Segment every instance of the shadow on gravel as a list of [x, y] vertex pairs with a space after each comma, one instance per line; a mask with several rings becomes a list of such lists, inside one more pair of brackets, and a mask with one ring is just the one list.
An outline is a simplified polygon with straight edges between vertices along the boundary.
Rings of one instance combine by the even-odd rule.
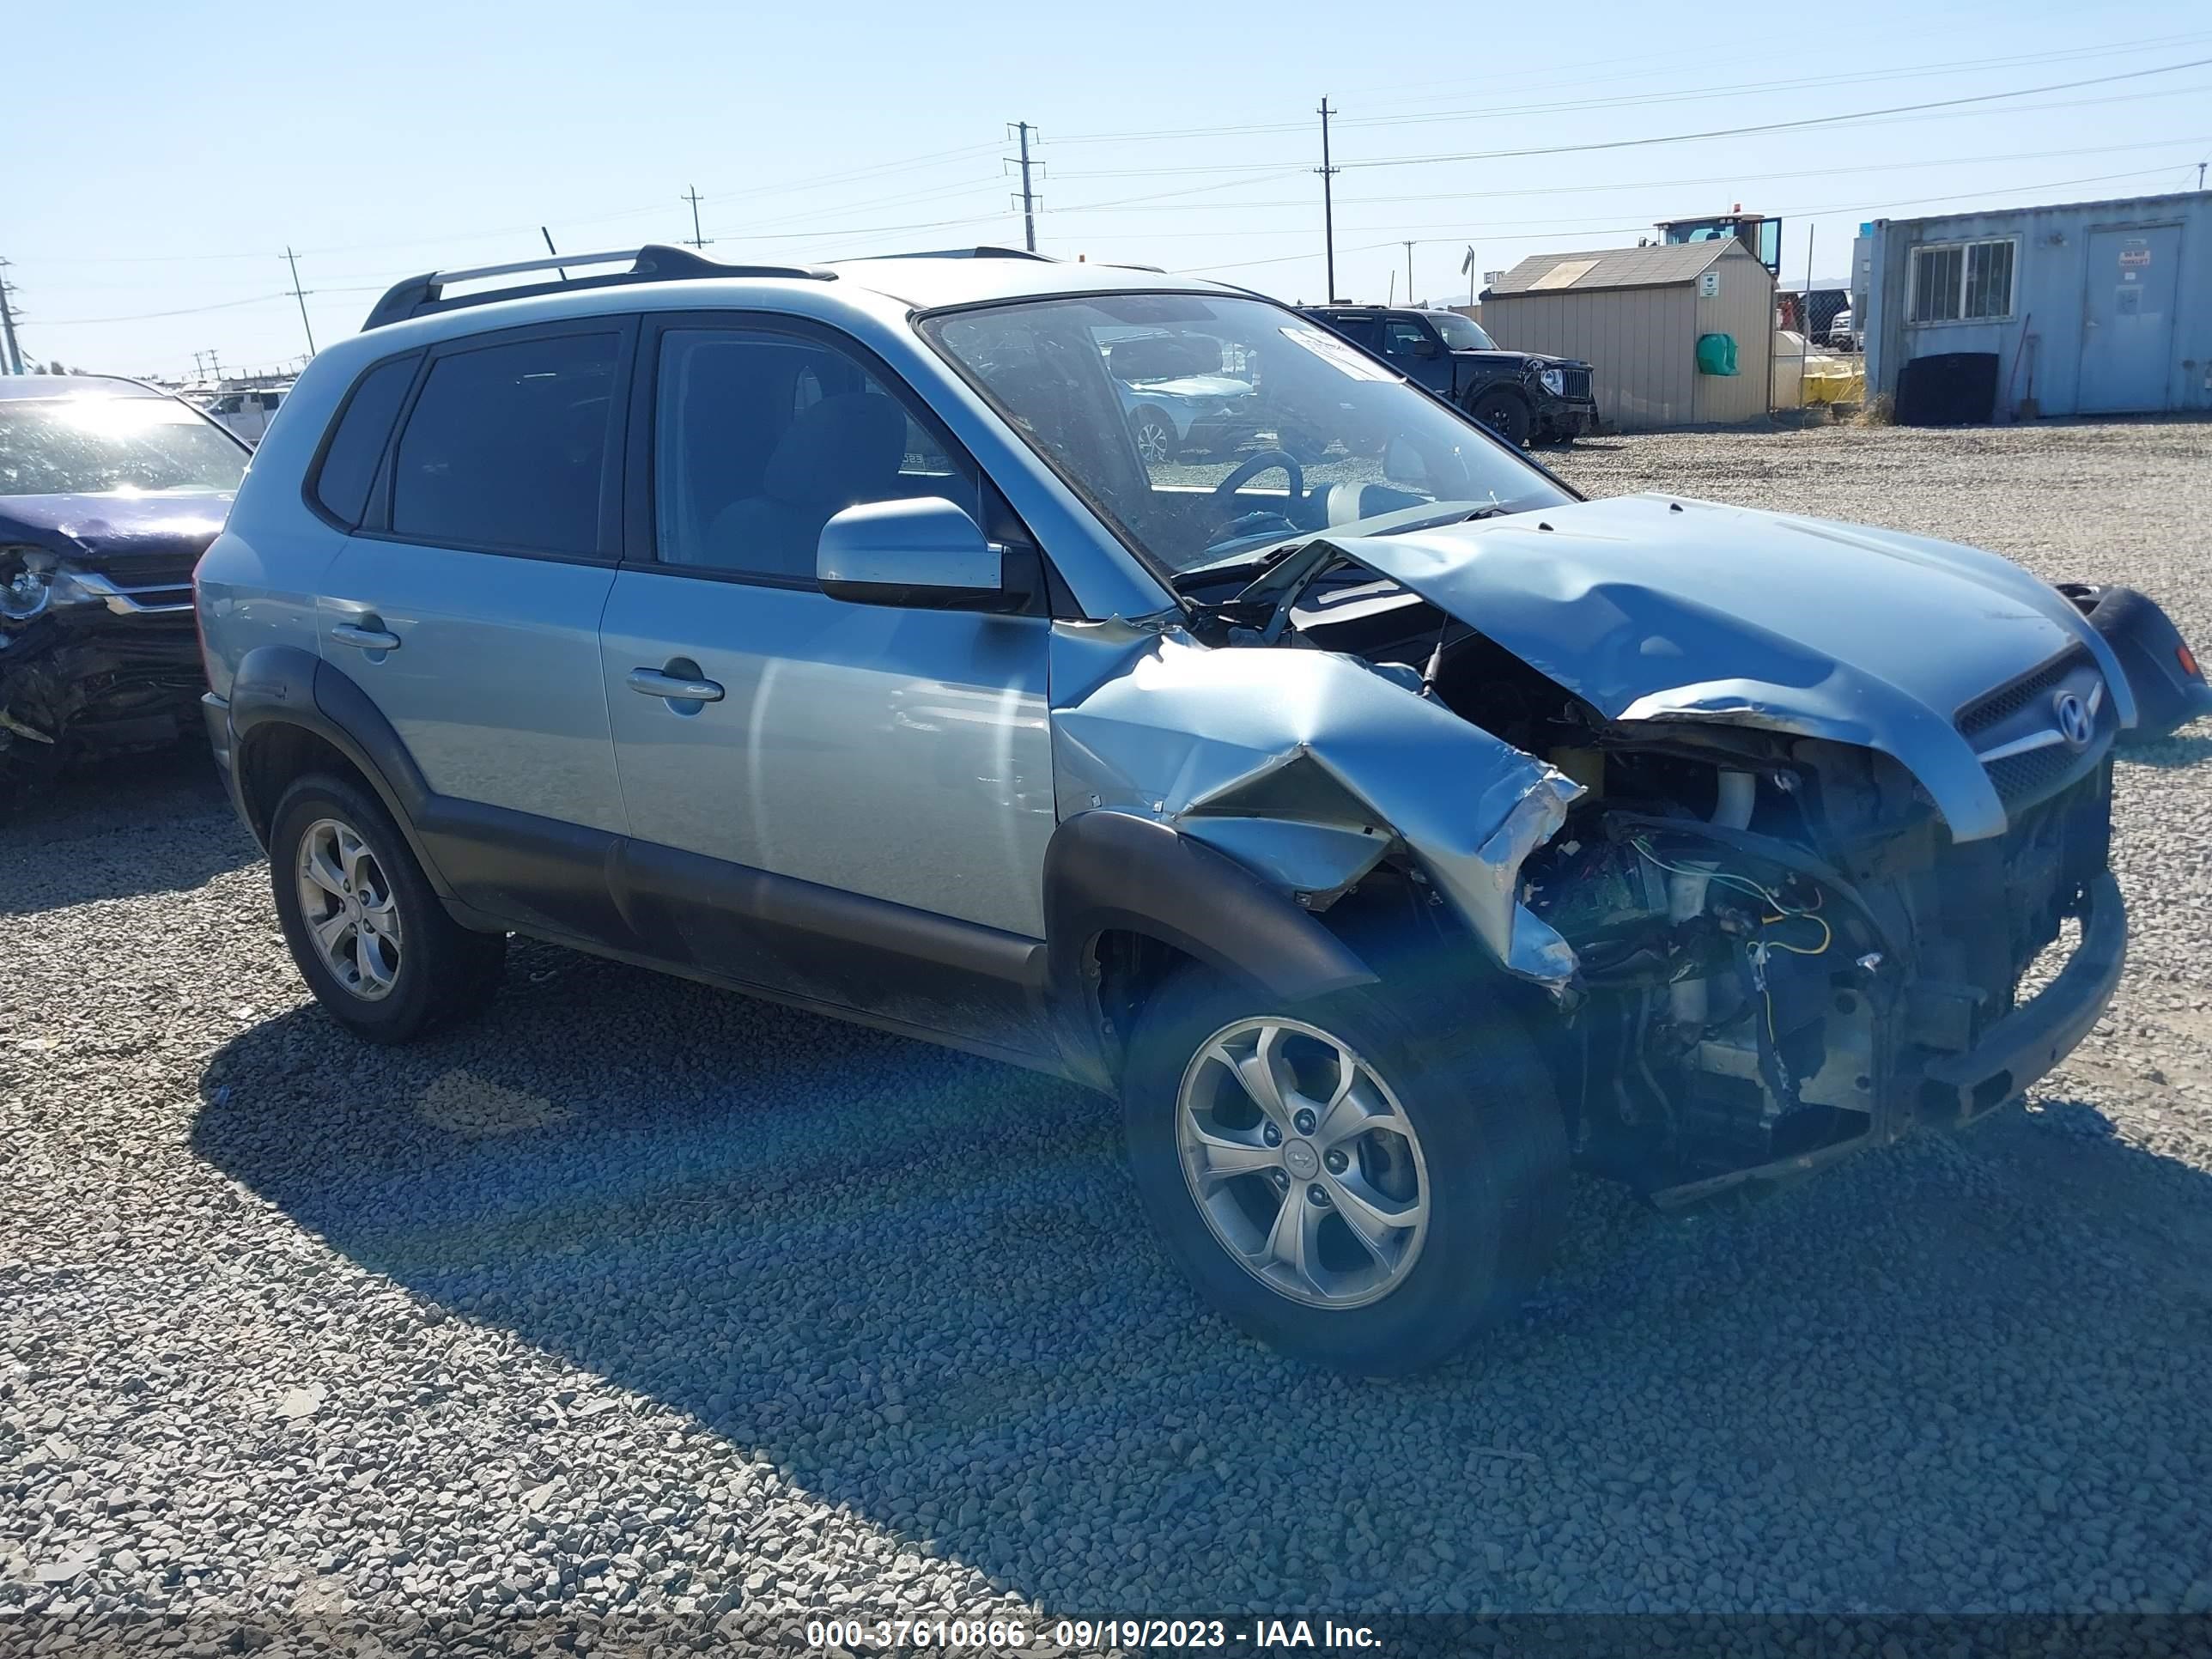
[[425, 1046], [371, 1054], [308, 1008], [243, 1032], [210, 1066], [191, 1141], [198, 1152], [368, 1269], [680, 1411], [828, 1501], [932, 1546], [1060, 1613], [1247, 1608], [1938, 1609], [2175, 1605], [2207, 1566], [2212, 1428], [2201, 1394], [2212, 1350], [2212, 1179], [2120, 1143], [2086, 1105], [2003, 1115], [1970, 1136], [1875, 1155], [1747, 1212], [1668, 1223], [1594, 1183], [1577, 1184], [1569, 1256], [1528, 1315], [1438, 1372], [1385, 1385], [1298, 1370], [1202, 1316], [1152, 1243], [1120, 1163], [1112, 1107], [1050, 1080], [539, 946], [518, 946], [505, 993], [483, 1023]]
[[0, 915], [25, 914], [95, 900], [191, 889], [262, 856], [246, 830], [237, 822], [204, 743], [188, 742], [166, 750], [88, 763], [0, 808]]
[[2120, 760], [2161, 769], [2177, 769], [2196, 765], [2212, 758], [2212, 732], [2203, 733], [2185, 730], [2141, 747], [2120, 751]]

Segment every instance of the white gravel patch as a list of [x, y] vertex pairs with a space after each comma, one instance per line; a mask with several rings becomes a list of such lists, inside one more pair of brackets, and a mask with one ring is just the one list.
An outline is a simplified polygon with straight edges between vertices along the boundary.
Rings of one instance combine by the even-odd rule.
[[[1042, 1079], [548, 948], [520, 945], [488, 1018], [396, 1054], [357, 1045], [309, 1006], [276, 937], [264, 866], [197, 761], [86, 778], [0, 838], [0, 1650], [430, 1651], [475, 1639], [602, 1652], [792, 1637], [808, 1610], [989, 1612], [2133, 1610], [2212, 1607], [2212, 737], [2200, 728], [2122, 768], [2117, 860], [2137, 932], [2113, 1016], [2022, 1112], [1869, 1157], [1747, 1212], [1671, 1222], [1582, 1182], [1566, 1258], [1526, 1319], [1433, 1375], [1386, 1386], [1299, 1371], [1201, 1315], [1148, 1238], [1104, 1102]], [[1845, 429], [1589, 441], [1554, 463], [1595, 493], [1653, 487], [1974, 540], [2051, 576], [2132, 582], [2212, 646], [2212, 425], [2154, 424], [1947, 434]]]

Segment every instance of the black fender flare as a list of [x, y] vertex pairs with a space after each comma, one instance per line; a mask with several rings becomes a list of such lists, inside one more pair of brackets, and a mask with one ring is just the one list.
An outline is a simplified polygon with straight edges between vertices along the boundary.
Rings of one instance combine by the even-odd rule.
[[283, 726], [302, 729], [330, 743], [362, 774], [391, 813], [437, 894], [450, 900], [453, 892], [424, 846], [416, 824], [433, 792], [402, 739], [374, 702], [345, 674], [304, 647], [291, 645], [263, 645], [247, 653], [234, 672], [228, 701], [233, 783], [239, 808], [265, 850], [269, 825], [254, 818], [247, 782], [257, 742]]
[[1048, 844], [1042, 866], [1047, 979], [1052, 998], [1066, 1016], [1081, 1018], [1085, 1050], [1097, 1053], [1101, 1014], [1092, 969], [1095, 944], [1103, 933], [1124, 931], [1151, 938], [1287, 999], [1299, 1000], [1378, 980], [1361, 957], [1285, 895], [1243, 866], [1164, 823], [1109, 809], [1079, 812], [1060, 823]]

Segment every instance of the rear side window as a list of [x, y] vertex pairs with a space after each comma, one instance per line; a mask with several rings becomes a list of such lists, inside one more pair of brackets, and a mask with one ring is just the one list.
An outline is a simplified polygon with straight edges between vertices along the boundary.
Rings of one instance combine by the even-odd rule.
[[365, 514], [369, 494], [396, 417], [419, 363], [419, 356], [409, 356], [377, 365], [359, 380], [343, 408], [325, 447], [315, 488], [316, 499], [331, 518], [349, 527], [360, 525]]
[[438, 544], [580, 555], [598, 551], [622, 337], [612, 332], [529, 338], [437, 357], [401, 434], [397, 450], [391, 528], [396, 537]]

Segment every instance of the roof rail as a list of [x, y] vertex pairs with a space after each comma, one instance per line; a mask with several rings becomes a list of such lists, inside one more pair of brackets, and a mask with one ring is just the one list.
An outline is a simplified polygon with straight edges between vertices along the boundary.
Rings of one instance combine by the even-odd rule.
[[891, 253], [853, 257], [849, 262], [856, 263], [872, 260], [908, 258], [1002, 258], [1044, 262], [1059, 262], [1054, 257], [1030, 251], [992, 245], [980, 245], [976, 246], [933, 250], [916, 250]]
[[[836, 273], [816, 267], [724, 264], [682, 249], [658, 244], [635, 249], [549, 257], [489, 266], [428, 273], [397, 283], [375, 304], [363, 325], [363, 331], [428, 313], [523, 297], [629, 283], [704, 278], [758, 277], [833, 281]], [[446, 288], [455, 283], [541, 271], [556, 271], [556, 279], [447, 296]], [[571, 279], [565, 275], [569, 268], [608, 264], [630, 261], [629, 270]]]

